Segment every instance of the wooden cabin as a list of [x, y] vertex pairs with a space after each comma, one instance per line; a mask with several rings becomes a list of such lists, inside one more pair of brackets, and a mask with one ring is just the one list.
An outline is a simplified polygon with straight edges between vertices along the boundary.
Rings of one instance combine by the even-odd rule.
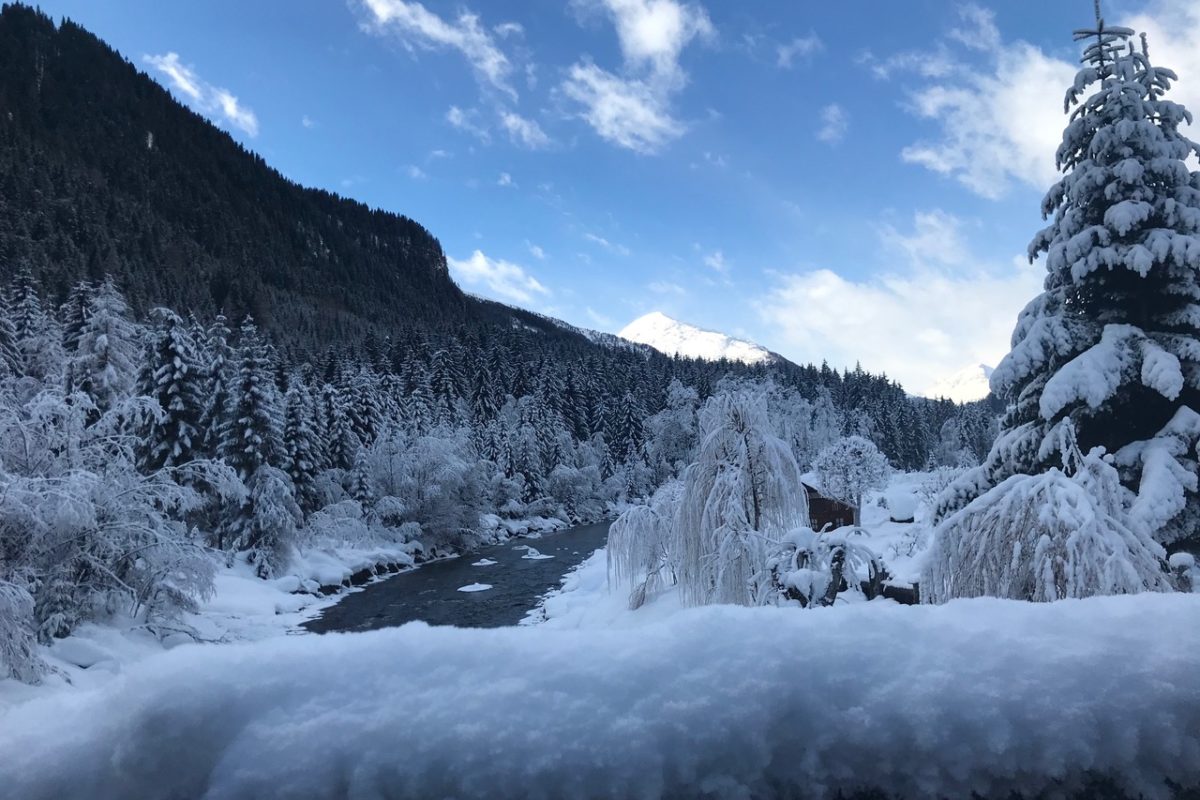
[[810, 527], [815, 531], [819, 532], [827, 527], [831, 529], [852, 525], [854, 521], [855, 508], [851, 505], [822, 495], [815, 487], [805, 483], [804, 485], [807, 495], [810, 513]]

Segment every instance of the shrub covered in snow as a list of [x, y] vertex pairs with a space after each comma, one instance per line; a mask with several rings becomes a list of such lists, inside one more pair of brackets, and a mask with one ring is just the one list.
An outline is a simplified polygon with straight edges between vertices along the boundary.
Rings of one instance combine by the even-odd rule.
[[1128, 491], [1120, 485], [1116, 470], [1096, 451], [1067, 465], [1071, 475], [1055, 468], [1039, 475], [1015, 475], [943, 521], [937, 529], [921, 583], [921, 600], [936, 603], [959, 597], [992, 596], [1025, 600], [1048, 601], [1102, 594], [1123, 594], [1170, 589], [1163, 570], [1165, 553], [1140, 522], [1127, 511]]
[[867, 492], [885, 487], [890, 468], [886, 458], [870, 440], [860, 436], [850, 436], [841, 439], [822, 450], [814, 462], [814, 467], [819, 477], [822, 491], [827, 495], [852, 505], [855, 510], [855, 525], [861, 524], [861, 509], [864, 496]]

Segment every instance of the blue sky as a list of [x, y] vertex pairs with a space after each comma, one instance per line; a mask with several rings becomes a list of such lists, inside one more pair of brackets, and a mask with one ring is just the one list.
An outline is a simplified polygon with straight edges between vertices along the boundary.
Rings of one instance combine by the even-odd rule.
[[[936, 0], [812, 2], [640, 0], [466, 0], [462, 2], [387, 0], [188, 0], [47, 0], [44, 11], [81, 23], [291, 178], [415, 218], [438, 236], [464, 289], [610, 332], [651, 310], [757, 341], [797, 361], [861, 362], [917, 391], [971, 363], [1001, 358], [1018, 310], [1039, 289], [1040, 271], [1020, 258], [1040, 222], [1040, 196], [1054, 178], [1053, 153], [1064, 121], [1060, 104], [1076, 58], [1070, 30], [1090, 22], [1091, 1], [977, 3]], [[1186, 0], [1106, 2], [1106, 16], [1150, 31], [1152, 55], [1183, 76], [1175, 97], [1200, 110], [1200, 5]]]

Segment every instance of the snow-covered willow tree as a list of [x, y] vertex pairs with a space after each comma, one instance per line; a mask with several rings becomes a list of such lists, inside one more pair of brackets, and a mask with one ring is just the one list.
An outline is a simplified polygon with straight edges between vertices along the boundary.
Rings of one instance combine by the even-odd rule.
[[763, 395], [745, 388], [711, 397], [700, 412], [700, 442], [695, 461], [683, 472], [681, 497], [675, 523], [673, 550], [678, 562], [678, 576], [682, 599], [691, 606], [712, 603], [761, 604], [770, 590], [770, 580], [765, 569], [770, 552], [787, 531], [809, 524], [808, 504], [799, 469], [790, 447], [773, 434]]
[[[1036, 526], [1052, 542], [1074, 542], [1061, 554], [1061, 568], [1086, 582], [1069, 591], [1060, 586], [1038, 598], [1150, 588], [1146, 573], [1163, 553], [1157, 545], [1195, 536], [1200, 516], [1196, 453], [1200, 430], [1200, 175], [1190, 172], [1184, 161], [1199, 150], [1178, 130], [1192, 115], [1164, 97], [1176, 75], [1151, 64], [1144, 40], [1135, 48], [1132, 29], [1105, 26], [1099, 18], [1095, 29], [1076, 31], [1076, 40], [1086, 41], [1082, 67], [1065, 99], [1071, 116], [1056, 156], [1064, 177], [1048, 191], [1042, 212], [1054, 220], [1030, 243], [1030, 258], [1046, 254], [1045, 290], [1020, 315], [1013, 337], [1013, 349], [992, 374], [992, 390], [1010, 403], [999, 437], [985, 463], [949, 488], [938, 508], [939, 541], [929, 576], [938, 585], [929, 599], [959, 596], [961, 586], [1017, 586], [1020, 582], [1012, 573], [985, 579], [982, 570], [1024, 571], [1039, 554], [984, 547], [1037, 512]], [[1114, 469], [1125, 492], [1122, 507], [1107, 508], [1110, 498], [1094, 496], [1085, 503], [1082, 493], [1101, 491], [1104, 481], [1084, 481], [1069, 491], [1066, 484], [1084, 464], [1101, 472], [1097, 457]], [[1113, 519], [1092, 521], [1085, 536], [1075, 517], [1087, 503]], [[1101, 562], [1105, 570], [1138, 575], [1146, 580], [1116, 582], [1099, 577]], [[1063, 458], [1065, 440], [1076, 441], [1087, 459]], [[975, 576], [947, 577], [950, 569], [975, 570]], [[1050, 475], [1037, 485], [1011, 477]], [[1140, 545], [1126, 544], [1122, 524]], [[1025, 509], [1024, 502], [1042, 502], [1041, 509]], [[1040, 594], [1027, 587], [1007, 594]]]
[[645, 505], [634, 506], [612, 523], [609, 531], [606, 549], [609, 587], [626, 588], [630, 591], [630, 609], [637, 609], [658, 592], [674, 584], [676, 579], [674, 561], [672, 554], [675, 535], [675, 523], [683, 488], [679, 481], [670, 481], [658, 490]]

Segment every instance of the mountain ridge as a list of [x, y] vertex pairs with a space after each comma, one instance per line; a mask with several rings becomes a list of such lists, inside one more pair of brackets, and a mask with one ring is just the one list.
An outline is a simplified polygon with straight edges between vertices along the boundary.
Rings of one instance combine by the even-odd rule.
[[620, 338], [653, 348], [669, 356], [677, 356], [712, 361], [731, 360], [751, 365], [778, 363], [784, 359], [756, 343], [747, 340], [735, 338], [721, 332], [705, 329], [675, 319], [659, 311], [653, 311], [629, 323], [616, 335]]

